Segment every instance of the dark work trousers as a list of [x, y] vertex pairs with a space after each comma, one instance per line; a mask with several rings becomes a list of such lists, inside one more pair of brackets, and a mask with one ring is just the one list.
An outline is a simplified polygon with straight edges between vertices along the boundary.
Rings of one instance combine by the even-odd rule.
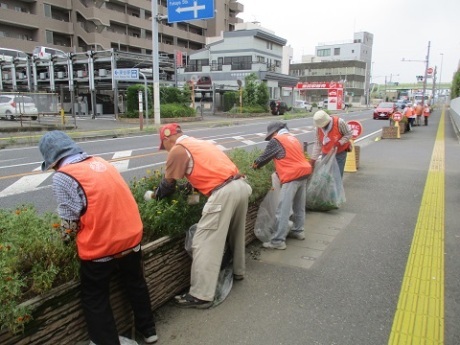
[[141, 249], [137, 252], [132, 252], [121, 258], [111, 260], [106, 262], [80, 261], [81, 299], [85, 318], [90, 339], [97, 345], [119, 345], [118, 333], [110, 304], [109, 295], [109, 287], [111, 278], [118, 269], [121, 274], [121, 279], [125, 286], [128, 298], [133, 310], [136, 330], [142, 333], [155, 328], [154, 320], [147, 287], [143, 272], [143, 263]]
[[424, 116], [424, 125], [427, 126], [428, 124], [428, 116]]

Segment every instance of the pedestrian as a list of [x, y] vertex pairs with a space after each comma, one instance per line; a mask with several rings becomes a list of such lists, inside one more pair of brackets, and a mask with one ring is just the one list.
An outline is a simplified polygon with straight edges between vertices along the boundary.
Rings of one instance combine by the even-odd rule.
[[[269, 122], [267, 129], [267, 135], [265, 139], [268, 143], [264, 151], [253, 163], [253, 168], [258, 169], [262, 167], [272, 160], [274, 161], [276, 173], [278, 175], [281, 185], [279, 200], [275, 215], [275, 223], [274, 227], [275, 231], [270, 242], [264, 242], [263, 247], [271, 249], [286, 249], [286, 237], [291, 237], [300, 240], [305, 240], [304, 231], [307, 177], [312, 173], [312, 168], [305, 156], [302, 145], [298, 139], [290, 133], [286, 123], [279, 121]], [[289, 221], [292, 209], [293, 213], [292, 218], [293, 224], [291, 231], [289, 228]]]
[[315, 139], [315, 143], [311, 157], [311, 161], [313, 166], [320, 155], [327, 155], [335, 146], [337, 149], [336, 158], [342, 178], [347, 155], [347, 152], [351, 151], [351, 146], [350, 141], [352, 137], [352, 131], [345, 121], [337, 116], [331, 116], [323, 110], [319, 110], [314, 114], [313, 118], [315, 126], [317, 127]]
[[233, 271], [235, 280], [243, 280], [245, 273], [245, 227], [248, 202], [252, 189], [246, 181], [245, 176], [240, 174], [237, 167], [224, 152], [219, 149], [215, 144], [188, 136], [183, 133], [179, 123], [166, 124], [160, 128], [160, 148], [168, 151], [164, 177], [153, 195], [159, 200], [175, 191], [176, 181], [185, 177], [193, 187], [208, 198], [205, 204], [192, 241], [193, 260], [191, 270], [191, 286], [189, 292], [175, 297], [175, 304], [180, 307], [205, 309], [210, 307], [213, 303], [225, 245], [227, 239], [233, 255]]
[[423, 111], [423, 107], [421, 103], [420, 102], [414, 107], [414, 111], [416, 118], [416, 124], [417, 126], [421, 126], [421, 119]]
[[431, 112], [430, 107], [429, 105], [425, 105], [423, 109], [424, 125], [427, 126], [428, 126], [428, 117], [429, 117]]
[[414, 125], [415, 118], [416, 116], [414, 111], [411, 105], [408, 104], [404, 110], [403, 114], [408, 120], [408, 126], [407, 131], [410, 131]]
[[61, 231], [64, 242], [75, 240], [80, 263], [81, 301], [91, 344], [102, 345], [115, 345], [120, 344], [117, 330], [109, 299], [109, 287], [111, 278], [116, 271], [120, 272], [133, 311], [135, 328], [143, 337], [144, 343], [153, 344], [158, 340], [148, 290], [143, 271], [141, 244], [143, 227], [137, 205], [128, 186], [116, 168], [102, 158], [90, 156], [79, 147], [68, 135], [61, 131], [50, 131], [39, 140], [39, 148], [44, 160], [41, 166], [41, 171], [55, 170], [52, 181], [53, 190], [58, 206], [57, 210], [61, 220]]

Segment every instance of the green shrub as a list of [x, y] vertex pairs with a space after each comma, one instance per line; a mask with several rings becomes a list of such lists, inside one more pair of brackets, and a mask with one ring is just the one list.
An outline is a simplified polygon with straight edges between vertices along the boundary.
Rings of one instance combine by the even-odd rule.
[[25, 323], [31, 319], [30, 311], [25, 308], [19, 308], [19, 303], [33, 296], [50, 290], [51, 288], [72, 280], [78, 276], [75, 244], [65, 245], [61, 239], [60, 230], [60, 221], [57, 215], [48, 213], [40, 217], [32, 205], [25, 205], [13, 210], [0, 210], [0, 299], [2, 303], [0, 310], [0, 325], [8, 327], [11, 331], [15, 332], [23, 329]]
[[160, 107], [160, 111], [162, 119], [163, 118], [169, 118], [190, 117], [195, 117], [196, 115], [196, 110], [186, 105], [180, 104], [162, 104]]

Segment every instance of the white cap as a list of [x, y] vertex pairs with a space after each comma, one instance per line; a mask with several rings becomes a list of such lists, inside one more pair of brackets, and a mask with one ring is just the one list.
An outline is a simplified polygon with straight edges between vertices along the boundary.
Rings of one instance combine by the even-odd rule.
[[330, 122], [331, 118], [329, 114], [322, 110], [320, 110], [316, 112], [313, 117], [314, 123], [316, 127], [324, 127]]

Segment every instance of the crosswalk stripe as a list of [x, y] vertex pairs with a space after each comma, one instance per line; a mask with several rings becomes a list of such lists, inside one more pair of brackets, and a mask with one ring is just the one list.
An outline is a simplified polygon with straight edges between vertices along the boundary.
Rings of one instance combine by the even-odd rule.
[[45, 181], [48, 177], [52, 175], [53, 171], [49, 173], [45, 173], [36, 175], [26, 176], [23, 177], [2, 191], [0, 193], [0, 198], [12, 195], [31, 191], [37, 189], [39, 185]]
[[[126, 160], [121, 160], [115, 161], [111, 163], [119, 172], [127, 171], [128, 169], [129, 163], [129, 159], [124, 159]], [[126, 157], [130, 157], [132, 154], [132, 150], [128, 150], [124, 151], [121, 151], [115, 152], [112, 158], [113, 159], [117, 159]]]

